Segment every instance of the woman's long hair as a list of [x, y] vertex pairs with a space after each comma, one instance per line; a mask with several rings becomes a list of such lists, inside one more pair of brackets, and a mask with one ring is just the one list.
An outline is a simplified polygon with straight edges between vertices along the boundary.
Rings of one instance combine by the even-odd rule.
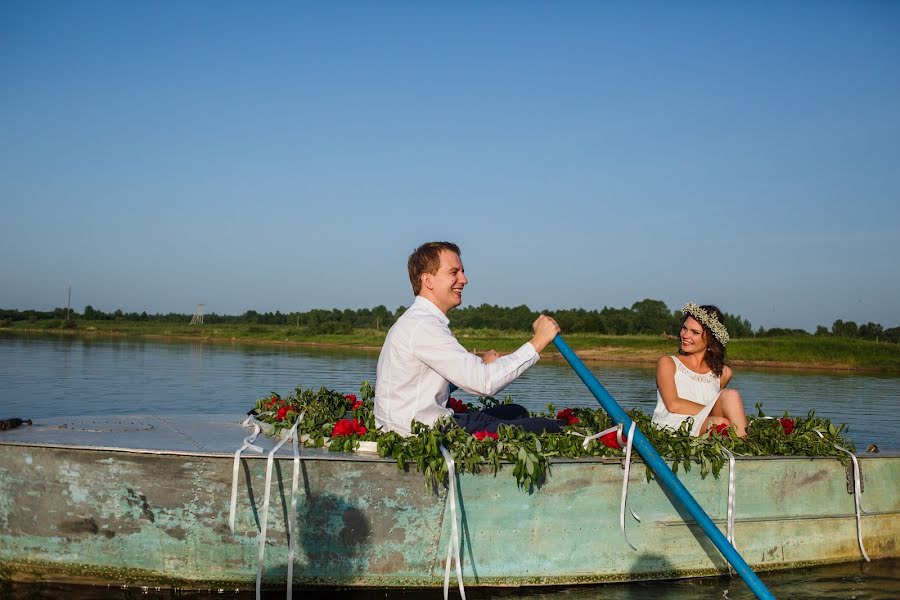
[[[725, 346], [721, 343], [707, 326], [697, 319], [703, 329], [704, 338], [707, 343], [707, 348], [704, 360], [717, 377], [721, 377], [724, 367], [726, 363], [725, 358], [726, 351]], [[715, 305], [704, 305], [699, 307], [716, 318], [724, 327], [724, 315]], [[681, 320], [682, 325], [691, 314], [689, 313], [684, 313]]]

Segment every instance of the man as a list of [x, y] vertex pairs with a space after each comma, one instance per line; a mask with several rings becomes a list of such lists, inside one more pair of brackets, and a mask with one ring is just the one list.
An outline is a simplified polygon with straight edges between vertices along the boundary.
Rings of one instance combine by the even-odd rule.
[[[448, 326], [447, 313], [462, 303], [462, 292], [467, 282], [458, 246], [449, 242], [428, 242], [414, 251], [408, 261], [408, 271], [416, 300], [388, 331], [377, 365], [375, 401], [375, 422], [384, 431], [395, 431], [405, 436], [410, 435], [412, 420], [431, 425], [440, 417], [455, 414], [447, 405], [450, 383], [470, 393], [481, 396], [494, 396], [538, 361], [540, 353], [560, 331], [553, 318], [541, 314], [533, 324], [534, 336], [513, 353], [503, 357], [491, 349], [483, 358], [468, 352], [453, 336]], [[532, 431], [560, 432], [560, 423], [551, 419], [529, 418], [527, 410], [517, 405], [502, 405], [493, 409], [454, 415], [457, 423], [471, 433], [480, 430], [495, 431], [501, 423], [520, 426]]]

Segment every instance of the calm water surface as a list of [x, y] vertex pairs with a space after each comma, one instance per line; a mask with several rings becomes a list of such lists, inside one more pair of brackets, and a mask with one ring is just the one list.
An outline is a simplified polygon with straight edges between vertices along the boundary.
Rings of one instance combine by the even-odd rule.
[[[244, 414], [258, 398], [273, 390], [286, 395], [299, 385], [305, 388], [324, 386], [346, 393], [357, 391], [362, 380], [374, 381], [377, 353], [318, 350], [280, 347], [42, 336], [28, 337], [0, 334], [0, 418], [15, 416], [36, 419], [57, 415], [208, 412]], [[900, 378], [894, 376], [750, 370], [738, 369], [732, 385], [742, 391], [748, 408], [761, 401], [767, 413], [805, 415], [809, 410], [850, 425], [850, 436], [860, 449], [874, 442], [882, 448], [900, 449]], [[900, 598], [900, 560], [887, 560], [760, 575], [779, 598], [876, 599]], [[466, 590], [469, 598], [521, 598], [562, 600], [625, 599], [752, 598], [741, 580], [712, 578], [679, 582], [655, 582], [557, 589]], [[567, 365], [543, 360], [505, 391], [530, 409], [542, 409], [551, 402], [558, 406], [596, 406], [596, 402]], [[0, 599], [25, 600], [66, 597], [75, 600], [143, 598], [253, 598], [253, 593], [179, 590], [158, 591], [145, 589], [0, 583]], [[612, 395], [626, 408], [638, 407], [650, 413], [656, 401], [653, 366], [603, 365], [591, 367]], [[358, 600], [373, 598], [439, 598], [441, 592], [302, 592], [297, 597], [312, 598], [347, 596]], [[284, 597], [282, 592], [265, 598]]]
[[[762, 581], [777, 598], [797, 600], [897, 600], [900, 596], [900, 560], [890, 559], [866, 563], [855, 563], [760, 574]], [[472, 600], [692, 600], [699, 598], [734, 600], [751, 600], [755, 597], [739, 578], [717, 577], [663, 582], [646, 582], [560, 588], [546, 588], [466, 589], [466, 597]], [[251, 600], [256, 597], [253, 591], [185, 590], [164, 590], [79, 586], [64, 586], [52, 584], [16, 584], [0, 582], [0, 597], [10, 600], [53, 600], [64, 597], [73, 600], [215, 600], [226, 599]], [[332, 590], [326, 591], [295, 589], [294, 596], [306, 600], [333, 600], [338, 597], [356, 600], [434, 600], [442, 598], [442, 590], [385, 591], [381, 590]], [[262, 593], [264, 600], [279, 600], [285, 597], [285, 592]], [[450, 598], [459, 598], [458, 590], [451, 588]]]
[[[346, 393], [356, 392], [363, 380], [374, 381], [377, 353], [262, 346], [150, 341], [13, 336], [0, 334], [0, 406], [6, 416], [33, 418], [61, 415], [210, 412], [247, 412], [258, 398], [273, 390], [286, 395], [298, 386], [318, 389], [321, 385]], [[767, 414], [805, 415], [809, 410], [850, 426], [850, 437], [861, 450], [872, 442], [883, 448], [900, 449], [900, 377], [828, 372], [737, 369], [731, 386], [741, 390], [748, 410], [761, 401]], [[505, 390], [529, 409], [542, 409], [551, 401], [558, 407], [597, 406], [596, 401], [567, 364], [543, 360]], [[591, 369], [624, 408], [638, 408], [651, 413], [656, 402], [653, 366], [593, 365]]]

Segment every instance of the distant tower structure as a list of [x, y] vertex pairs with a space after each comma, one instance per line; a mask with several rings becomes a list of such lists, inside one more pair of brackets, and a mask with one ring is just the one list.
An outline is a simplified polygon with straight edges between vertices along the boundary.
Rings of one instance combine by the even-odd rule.
[[204, 312], [205, 304], [197, 304], [197, 306], [190, 323], [192, 325], [202, 325], [203, 323]]

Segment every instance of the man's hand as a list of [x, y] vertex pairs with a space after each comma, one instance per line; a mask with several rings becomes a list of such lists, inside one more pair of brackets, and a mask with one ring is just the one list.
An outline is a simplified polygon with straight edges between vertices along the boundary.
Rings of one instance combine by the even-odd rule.
[[560, 333], [560, 329], [556, 321], [547, 315], [541, 314], [534, 322], [532, 326], [535, 335], [530, 341], [534, 348], [539, 353], [548, 345], [552, 342], [556, 335]]
[[485, 352], [482, 358], [485, 364], [489, 364], [500, 358], [500, 354], [492, 349], [486, 352]]

